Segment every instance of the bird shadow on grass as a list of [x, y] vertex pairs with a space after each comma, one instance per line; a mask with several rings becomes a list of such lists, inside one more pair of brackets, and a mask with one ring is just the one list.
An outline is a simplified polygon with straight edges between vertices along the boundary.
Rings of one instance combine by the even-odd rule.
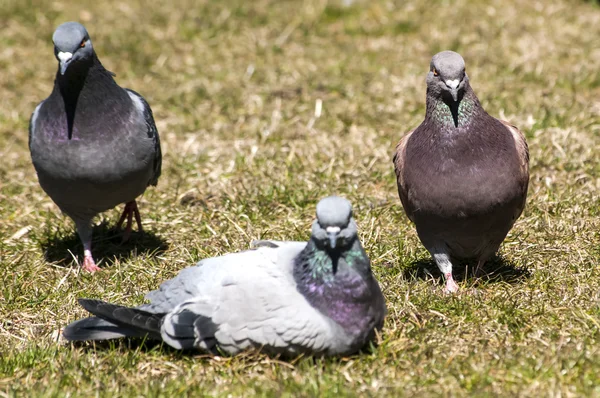
[[323, 353], [318, 354], [302, 353], [289, 355], [261, 352], [261, 347], [249, 348], [235, 355], [228, 354], [218, 349], [208, 352], [193, 348], [180, 350], [170, 346], [162, 341], [155, 340], [142, 337], [125, 337], [120, 339], [92, 341], [72, 341], [68, 343], [74, 347], [94, 351], [100, 350], [105, 351], [134, 351], [148, 353], [153, 352], [157, 352], [163, 355], [171, 355], [177, 358], [193, 357], [194, 360], [203, 359], [213, 359], [217, 357], [230, 357], [234, 356], [239, 359], [244, 358], [253, 362], [269, 360], [277, 361], [283, 363], [289, 363], [293, 365], [299, 361], [307, 358], [317, 364], [324, 359], [330, 362], [337, 362], [341, 363], [345, 362], [350, 358], [359, 358], [365, 355], [371, 355], [377, 351], [377, 345], [373, 342], [369, 343], [364, 347], [354, 354], [335, 356], [328, 356]]
[[[145, 337], [123, 337], [118, 339], [108, 340], [86, 341], [73, 341], [66, 343], [84, 350], [122, 351], [156, 352], [166, 355], [172, 355], [178, 358], [192, 357], [195, 359], [213, 359], [216, 357], [231, 357], [232, 355], [226, 353], [220, 349], [215, 347], [210, 352], [201, 350], [194, 348], [190, 348], [179, 350], [169, 345], [162, 341], [152, 339]], [[308, 358], [316, 363], [320, 360], [325, 358], [328, 362], [345, 362], [350, 358], [360, 358], [361, 356], [374, 354], [377, 350], [378, 345], [375, 341], [371, 341], [354, 354], [328, 356], [323, 353], [299, 353], [287, 355], [282, 353], [278, 354], [263, 352], [261, 346], [249, 347], [240, 353], [233, 355], [237, 358], [244, 358], [253, 362], [267, 358], [272, 360], [294, 364], [298, 361], [303, 359]]]
[[[108, 226], [108, 222], [104, 221], [98, 225], [94, 226], [93, 231], [92, 252], [95, 260], [100, 267], [110, 266], [114, 261], [123, 261], [141, 255], [146, 255], [154, 257], [168, 250], [168, 242], [152, 232], [146, 231], [138, 232], [133, 230], [128, 242], [122, 243], [123, 230]], [[83, 261], [83, 246], [75, 230], [66, 234], [61, 231], [47, 232], [39, 241], [46, 260], [64, 267], [71, 267]]]
[[74, 341], [67, 343], [75, 347], [81, 348], [85, 350], [100, 350], [113, 351], [117, 350], [149, 352], [155, 351], [167, 354], [171, 354], [181, 356], [185, 356], [194, 353], [198, 353], [198, 351], [190, 350], [178, 350], [161, 341], [139, 337], [126, 337], [122, 338], [109, 340], [87, 341]]
[[[485, 283], [497, 283], [501, 282], [511, 284], [519, 284], [530, 278], [532, 274], [527, 268], [520, 266], [500, 255], [495, 255], [485, 263], [479, 275], [475, 275], [476, 260], [470, 261], [461, 261], [453, 262], [453, 277], [458, 281], [477, 279]], [[425, 259], [420, 259], [411, 263], [409, 267], [404, 270], [404, 277], [409, 280], [420, 279], [437, 279], [442, 281], [442, 275], [433, 259], [429, 258]]]

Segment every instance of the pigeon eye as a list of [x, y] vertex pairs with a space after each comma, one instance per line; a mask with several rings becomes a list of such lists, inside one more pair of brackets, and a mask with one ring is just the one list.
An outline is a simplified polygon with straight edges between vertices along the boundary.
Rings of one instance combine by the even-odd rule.
[[80, 44], [80, 48], [86, 47], [85, 46], [86, 41], [84, 38]]
[[436, 69], [435, 66], [432, 70], [432, 71], [434, 75], [434, 76], [438, 76], [439, 74]]

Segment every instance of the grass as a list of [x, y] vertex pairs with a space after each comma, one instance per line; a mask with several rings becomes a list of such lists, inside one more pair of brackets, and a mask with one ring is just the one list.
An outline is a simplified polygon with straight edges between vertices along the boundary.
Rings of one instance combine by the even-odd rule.
[[[141, 1], [30, 1], [2, 0], [0, 11], [0, 269], [0, 396], [256, 396], [415, 396], [498, 396], [600, 396], [600, 280], [599, 263], [600, 115], [600, 9], [595, 1], [524, 2], [515, 0], [402, 1], [287, 1], [155, 2], [150, 6]], [[144, 293], [199, 259], [247, 248], [252, 238], [307, 240], [317, 200], [335, 192], [353, 201], [360, 234], [387, 300], [389, 313], [378, 347], [362, 355], [330, 359], [301, 358], [287, 363], [255, 353], [233, 358], [178, 353], [165, 347], [128, 341], [72, 346], [56, 339], [62, 326], [84, 315], [75, 298], [95, 297], [126, 304], [141, 304]], [[515, 123], [526, 133], [531, 153], [531, 178], [527, 208], [501, 248], [500, 257], [489, 265], [490, 280], [476, 280], [459, 271], [462, 293], [451, 297], [443, 295], [439, 275], [399, 205], [391, 161], [393, 147], [403, 134], [420, 123], [424, 113], [425, 77], [432, 53], [450, 48], [463, 54], [473, 87], [487, 111]], [[149, 189], [139, 202], [147, 234], [134, 234], [132, 244], [120, 245], [114, 226], [121, 209], [102, 214], [95, 232], [95, 252], [106, 270], [93, 275], [79, 272], [72, 256], [81, 261], [82, 250], [72, 224], [40, 189], [27, 150], [27, 121], [36, 104], [50, 93], [56, 67], [50, 39], [55, 26], [69, 19], [86, 24], [100, 58], [121, 84], [141, 92], [152, 105], [163, 145], [163, 175], [156, 189]], [[323, 114], [315, 118], [316, 101], [323, 103]]]

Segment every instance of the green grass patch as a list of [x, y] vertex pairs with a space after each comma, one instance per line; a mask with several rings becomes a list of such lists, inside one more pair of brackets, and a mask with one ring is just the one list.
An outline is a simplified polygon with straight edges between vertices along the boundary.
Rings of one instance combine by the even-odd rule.
[[[550, 4], [512, 0], [485, 2], [470, 1], [246, 1], [107, 2], [6, 1], [0, 6], [0, 258], [0, 395], [5, 396], [522, 396], [600, 396], [600, 251], [599, 247], [600, 131], [600, 11], [597, 1], [560, 1]], [[69, 345], [58, 339], [60, 328], [85, 314], [75, 299], [88, 296], [130, 305], [141, 304], [145, 293], [201, 258], [246, 249], [253, 238], [307, 240], [317, 201], [328, 194], [341, 194], [353, 202], [360, 235], [387, 300], [389, 315], [376, 347], [348, 358], [279, 360], [255, 353], [230, 358], [178, 352], [158, 344], [130, 341]], [[456, 268], [462, 294], [450, 297], [442, 293], [441, 277], [400, 206], [390, 157], [398, 140], [424, 119], [425, 78], [432, 54], [447, 48], [463, 53], [471, 83], [486, 110], [519, 126], [527, 135], [531, 157], [531, 178], [527, 208], [482, 279], [475, 279], [469, 270], [474, 264]], [[103, 64], [116, 73], [119, 84], [139, 91], [152, 105], [163, 145], [163, 173], [157, 188], [150, 188], [138, 202], [146, 230], [124, 246], [114, 226], [122, 209], [111, 210], [97, 219], [93, 251], [105, 270], [92, 276], [78, 271], [83, 251], [72, 224], [40, 189], [27, 148], [27, 124], [35, 105], [50, 93], [56, 68], [51, 39], [55, 26], [69, 19], [84, 22]], [[322, 100], [321, 117], [315, 116], [315, 103]]]

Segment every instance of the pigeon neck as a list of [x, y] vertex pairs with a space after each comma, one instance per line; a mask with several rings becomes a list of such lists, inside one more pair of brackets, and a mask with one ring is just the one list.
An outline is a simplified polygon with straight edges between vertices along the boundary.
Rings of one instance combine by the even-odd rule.
[[351, 272], [363, 275], [370, 274], [370, 262], [358, 238], [355, 238], [350, 247], [340, 248], [339, 247], [335, 250], [330, 249], [326, 246], [319, 244], [312, 239], [308, 243], [303, 253], [307, 255], [307, 261], [301, 265], [305, 270], [309, 271], [312, 278], [326, 282], [333, 281], [338, 273]]
[[[72, 139], [75, 120], [78, 108], [86, 107], [85, 105], [93, 104], [98, 111], [109, 94], [117, 93], [113, 97], [117, 101], [124, 101], [122, 97], [127, 95], [121, 90], [114, 80], [111, 73], [104, 68], [94, 52], [90, 60], [81, 60], [69, 67], [64, 75], [57, 71], [54, 88], [52, 95], [59, 101], [63, 102], [65, 114], [67, 118], [68, 140]], [[96, 114], [101, 114], [101, 112], [96, 112]]]
[[361, 333], [365, 327], [363, 323], [371, 321], [368, 315], [372, 310], [373, 302], [372, 297], [379, 289], [376, 282], [371, 273], [370, 262], [359, 240], [355, 239], [351, 247], [338, 252], [330, 252], [321, 248], [311, 239], [305, 248], [295, 260], [294, 269], [294, 278], [297, 285], [297, 289], [313, 307], [343, 327], [348, 333]]
[[105, 70], [97, 57], [95, 52], [89, 60], [79, 60], [75, 63], [69, 66], [64, 75], [60, 74], [60, 71], [57, 71], [55, 81], [55, 89], [57, 89], [65, 99], [77, 98], [82, 90], [88, 85], [95, 75], [101, 75]]
[[450, 130], [461, 129], [469, 125], [471, 120], [480, 110], [481, 106], [475, 94], [467, 82], [464, 92], [458, 101], [454, 101], [450, 98], [440, 98], [439, 95], [434, 95], [428, 91], [427, 96], [427, 104], [426, 117], [432, 120], [446, 130]]

